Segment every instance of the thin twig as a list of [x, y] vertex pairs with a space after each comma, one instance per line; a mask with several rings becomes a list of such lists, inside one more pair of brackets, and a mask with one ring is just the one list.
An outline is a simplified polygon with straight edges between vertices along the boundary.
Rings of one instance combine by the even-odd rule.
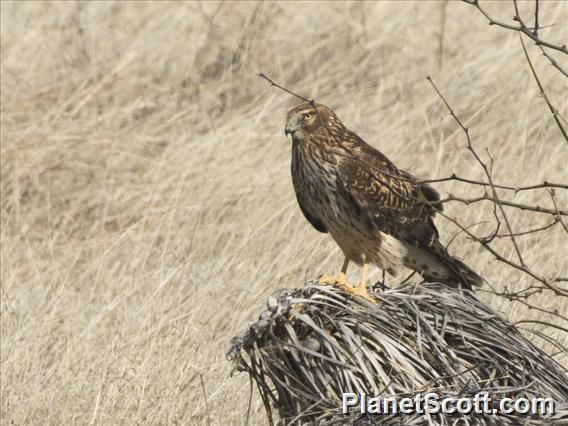
[[311, 104], [313, 104], [314, 100], [302, 96], [278, 84], [261, 72], [258, 76], [268, 81], [271, 85], [272, 86], [276, 87], [294, 96]]
[[[540, 227], [531, 229], [526, 231], [523, 231], [515, 233], [515, 236], [523, 236], [540, 232], [549, 229], [561, 221], [557, 217], [552, 220], [554, 221]], [[501, 238], [509, 238], [511, 234], [498, 234], [494, 237]]]
[[519, 26], [510, 25], [496, 20], [489, 15], [481, 6], [479, 0], [462, 0], [462, 1], [475, 7], [483, 14], [488, 21], [490, 25], [494, 25], [511, 30], [521, 32], [533, 40], [537, 45], [541, 45], [561, 52], [568, 55], [568, 48], [564, 45], [559, 45], [545, 41], [534, 35], [530, 28], [525, 25], [518, 14], [514, 18], [515, 21], [519, 22]]
[[568, 234], [568, 227], [564, 222], [562, 218], [556, 202], [555, 193], [553, 189], [548, 189], [549, 193], [554, 206], [556, 211], [556, 218], [561, 224], [566, 233]]
[[539, 47], [543, 55], [544, 56], [550, 61], [551, 65], [561, 72], [564, 76], [568, 77], [568, 71], [563, 68], [557, 61], [557, 60], [550, 55], [541, 44]]
[[512, 19], [519, 23], [519, 27], [502, 22], [496, 20], [485, 11], [481, 6], [479, 0], [461, 0], [464, 2], [477, 8], [480, 13], [485, 17], [490, 25], [494, 25], [521, 33], [532, 39], [541, 49], [544, 55], [554, 67], [558, 69], [563, 75], [568, 76], [568, 72], [561, 67], [556, 60], [545, 51], [543, 47], [546, 47], [563, 53], [568, 55], [568, 50], [566, 45], [559, 45], [544, 41], [540, 37], [538, 30], [543, 28], [539, 26], [539, 5], [538, 0], [536, 1], [535, 12], [535, 24], [532, 29], [527, 26], [521, 17], [517, 5], [516, 0], [513, 0], [515, 11], [515, 15]]
[[506, 214], [500, 199], [497, 194], [496, 188], [493, 183], [492, 176], [488, 169], [487, 165], [483, 162], [475, 150], [472, 144], [469, 132], [469, 130], [456, 115], [451, 107], [432, 80], [428, 75], [427, 79], [433, 87], [446, 106], [452, 116], [464, 132], [466, 137], [468, 150], [472, 153], [482, 168], [488, 180], [493, 196], [493, 200], [499, 207], [502, 216], [511, 235], [511, 239], [521, 265], [524, 266], [524, 261], [518, 246], [507, 215]]
[[514, 323], [516, 325], [520, 324], [531, 323], [543, 325], [557, 329], [565, 332], [568, 333], [568, 328], [566, 328], [556, 324], [544, 321], [538, 320], [521, 320]]
[[535, 0], [535, 4], [534, 21], [533, 33], [535, 36], [536, 37], [538, 36], [539, 24], [539, 0]]
[[535, 70], [529, 56], [524, 43], [521, 36], [520, 38], [521, 44], [526, 58], [532, 73], [536, 81], [540, 91], [556, 123], [566, 142], [568, 142], [568, 135], [565, 130], [561, 123], [559, 118], [559, 114], [557, 110], [551, 103], [547, 96]]
[[566, 296], [568, 297], [568, 291], [561, 289], [551, 284], [557, 279], [548, 279], [532, 271], [525, 265], [518, 264], [507, 259], [490, 246], [489, 242], [485, 241], [472, 233], [454, 218], [442, 212], [438, 212], [438, 214], [456, 225], [473, 240], [481, 244], [481, 246], [491, 253], [495, 258], [497, 260], [525, 273], [545, 285], [549, 289], [559, 295]]
[[[538, 184], [519, 187], [495, 184], [494, 185], [496, 188], [510, 190], [515, 192], [515, 193], [523, 191], [538, 189], [543, 188], [553, 188], [568, 189], [568, 184], [553, 183], [546, 181], [545, 180], [542, 184]], [[491, 185], [487, 182], [465, 178], [453, 174], [448, 177], [424, 180], [419, 181], [418, 183], [433, 183], [449, 181], [456, 181], [482, 186], [488, 187]]]
[[486, 195], [470, 198], [459, 197], [449, 194], [449, 196], [439, 201], [443, 204], [452, 201], [460, 202], [464, 204], [468, 205], [483, 201], [490, 201], [496, 203], [501, 203], [502, 205], [516, 208], [522, 210], [532, 211], [540, 213], [553, 215], [568, 216], [568, 211], [561, 210], [555, 209], [545, 208], [538, 205], [535, 206], [522, 204], [500, 199]]

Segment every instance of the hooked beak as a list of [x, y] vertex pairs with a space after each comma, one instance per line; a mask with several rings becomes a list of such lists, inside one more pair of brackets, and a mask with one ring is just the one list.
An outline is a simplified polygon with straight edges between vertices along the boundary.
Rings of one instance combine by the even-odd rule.
[[287, 135], [291, 134], [293, 135], [298, 129], [298, 127], [296, 126], [286, 126], [285, 131], [285, 136], [289, 136]]

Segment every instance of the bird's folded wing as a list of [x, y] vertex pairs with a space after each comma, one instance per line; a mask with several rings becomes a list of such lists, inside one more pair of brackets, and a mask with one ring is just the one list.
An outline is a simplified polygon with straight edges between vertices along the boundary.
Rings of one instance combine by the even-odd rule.
[[439, 195], [434, 189], [426, 185], [419, 184], [413, 176], [399, 169], [384, 155], [360, 139], [353, 138], [342, 146], [343, 152], [338, 157], [339, 166], [337, 170], [337, 178], [340, 190], [351, 200], [358, 214], [363, 215], [370, 223], [381, 231], [389, 234], [401, 240], [419, 247], [430, 247], [432, 243], [438, 239], [438, 233], [432, 219], [436, 211], [433, 205], [439, 200]]
[[327, 233], [328, 232], [324, 224], [317, 218], [309, 213], [307, 209], [304, 207], [304, 203], [300, 196], [297, 193], [298, 204], [301, 210], [305, 217], [312, 226], [318, 231], [323, 233]]

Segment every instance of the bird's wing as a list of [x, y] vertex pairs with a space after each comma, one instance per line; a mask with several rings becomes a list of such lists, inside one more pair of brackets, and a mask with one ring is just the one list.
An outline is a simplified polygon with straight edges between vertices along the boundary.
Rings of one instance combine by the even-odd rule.
[[438, 233], [433, 221], [437, 209], [441, 210], [439, 194], [427, 184], [420, 184], [416, 178], [408, 173], [400, 170], [385, 156], [353, 133], [348, 133], [339, 148], [337, 176], [339, 187], [350, 198], [360, 214], [364, 215], [370, 223], [380, 230], [415, 246], [428, 248], [438, 239]]
[[301, 210], [305, 217], [312, 226], [318, 231], [323, 233], [327, 233], [328, 232], [326, 228], [322, 222], [318, 219], [310, 214], [303, 205], [303, 203], [299, 196], [297, 196], [298, 200], [298, 203]]

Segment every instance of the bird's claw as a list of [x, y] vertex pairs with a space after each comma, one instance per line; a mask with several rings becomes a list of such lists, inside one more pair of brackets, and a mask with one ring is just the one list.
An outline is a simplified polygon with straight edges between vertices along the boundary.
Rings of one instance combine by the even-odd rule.
[[341, 275], [337, 277], [329, 276], [325, 276], [325, 275], [318, 278], [318, 283], [321, 285], [331, 285], [335, 286], [336, 285], [341, 287], [346, 286], [350, 286], [352, 285], [348, 284], [344, 276]]
[[377, 303], [375, 299], [367, 292], [367, 289], [364, 283], [360, 283], [356, 286], [342, 287], [345, 291], [354, 296], [358, 296], [364, 299], [373, 304]]
[[364, 283], [360, 283], [356, 286], [351, 284], [346, 281], [345, 276], [341, 275], [338, 277], [322, 276], [318, 279], [319, 285], [331, 285], [336, 286], [340, 288], [346, 292], [354, 296], [358, 296], [363, 298], [373, 304], [377, 303], [373, 297], [368, 294], [366, 287]]

